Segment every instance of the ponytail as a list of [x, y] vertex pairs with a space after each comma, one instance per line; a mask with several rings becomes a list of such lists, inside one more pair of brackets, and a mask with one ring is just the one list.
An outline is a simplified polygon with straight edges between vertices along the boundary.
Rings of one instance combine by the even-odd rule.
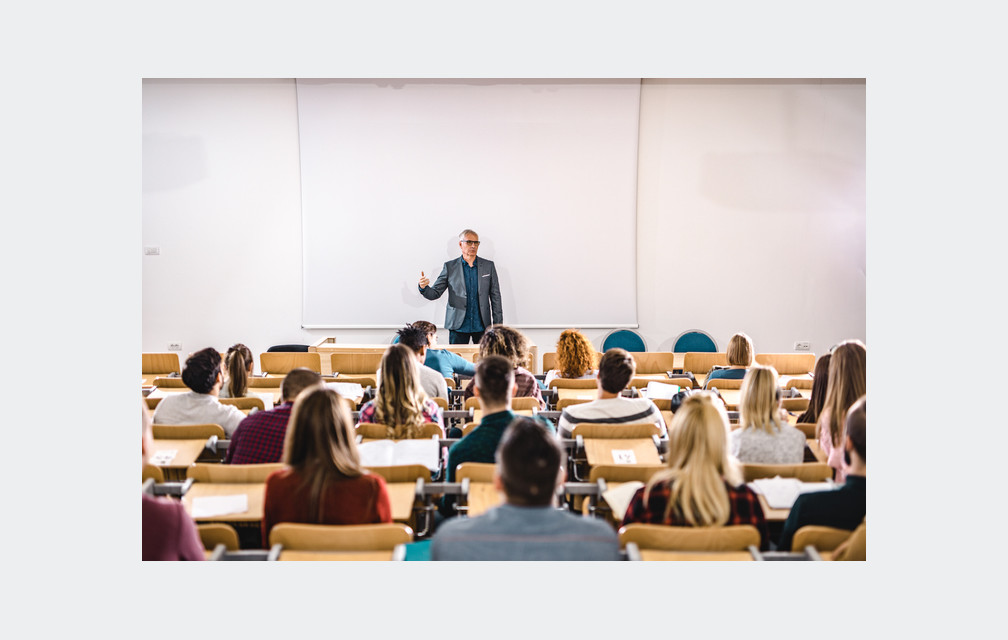
[[239, 343], [230, 347], [226, 355], [226, 366], [228, 373], [228, 392], [230, 397], [235, 398], [243, 397], [247, 394], [248, 382], [248, 370], [253, 362], [251, 350], [243, 344]]

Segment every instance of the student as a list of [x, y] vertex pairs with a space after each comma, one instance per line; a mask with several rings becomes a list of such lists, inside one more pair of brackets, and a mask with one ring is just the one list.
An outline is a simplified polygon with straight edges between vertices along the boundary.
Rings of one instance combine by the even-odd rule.
[[494, 487], [505, 496], [505, 502], [476, 517], [454, 519], [443, 524], [432, 537], [430, 549], [432, 560], [550, 561], [571, 560], [619, 560], [619, 542], [615, 530], [605, 521], [573, 514], [555, 507], [556, 490], [564, 483], [565, 473], [561, 466], [562, 454], [554, 438], [539, 421], [518, 416], [505, 430], [496, 453], [496, 466], [493, 479]]
[[240, 423], [231, 437], [229, 446], [224, 459], [225, 464], [255, 464], [279, 462], [282, 456], [285, 437], [293, 403], [303, 389], [322, 384], [322, 377], [317, 373], [301, 366], [288, 372], [281, 383], [282, 404], [273, 409], [252, 413]]
[[[180, 502], [166, 498], [159, 498], [142, 493], [142, 560], [188, 560], [201, 561], [205, 559], [205, 551], [199, 537], [197, 527]], [[141, 402], [142, 410], [142, 463], [146, 464], [150, 452], [153, 447], [152, 436], [152, 420], [145, 403]]]
[[849, 408], [857, 399], [866, 394], [866, 349], [864, 344], [857, 340], [848, 340], [837, 345], [832, 351], [829, 367], [827, 390], [823, 408], [819, 418], [817, 429], [820, 447], [827, 456], [827, 462], [835, 471], [835, 481], [843, 482], [846, 472], [843, 461], [842, 422]]
[[[498, 355], [506, 358], [511, 362], [514, 372], [516, 390], [515, 397], [535, 397], [541, 410], [546, 410], [546, 404], [542, 397], [541, 388], [533, 374], [525, 368], [529, 357], [528, 342], [524, 335], [515, 329], [504, 325], [495, 325], [486, 330], [479, 344], [479, 354], [481, 359], [491, 355]], [[474, 395], [474, 386], [475, 378], [468, 383], [464, 390], [464, 398], [468, 399]]]
[[828, 353], [819, 357], [816, 363], [813, 374], [813, 384], [810, 395], [810, 400], [807, 410], [797, 418], [796, 422], [801, 423], [817, 423], [825, 402], [825, 398], [828, 380], [829, 363], [832, 355]]
[[411, 326], [420, 329], [427, 335], [428, 345], [424, 362], [425, 366], [438, 370], [444, 378], [452, 378], [454, 374], [471, 377], [475, 374], [475, 364], [467, 360], [461, 356], [449, 350], [437, 348], [437, 326], [428, 321], [415, 321]]
[[804, 459], [805, 435], [782, 418], [777, 371], [771, 366], [755, 365], [749, 368], [743, 381], [740, 396], [740, 426], [730, 434], [730, 451], [742, 463], [771, 464], [800, 464]]
[[229, 348], [224, 359], [226, 374], [219, 397], [230, 398], [238, 398], [247, 396], [248, 386], [248, 378], [252, 375], [254, 360], [251, 350], [245, 344], [237, 343]]
[[722, 404], [710, 392], [698, 392], [686, 397], [669, 426], [668, 469], [656, 473], [631, 499], [622, 524], [642, 523], [700, 527], [751, 524], [759, 530], [762, 550], [769, 550], [768, 528], [757, 497], [745, 483], [738, 468], [729, 458], [727, 447], [729, 428], [727, 415]]
[[387, 438], [400, 439], [415, 437], [423, 423], [437, 423], [444, 435], [444, 424], [440, 407], [426, 395], [420, 385], [419, 370], [420, 364], [414, 352], [407, 345], [393, 344], [386, 349], [381, 361], [379, 386], [374, 400], [369, 401], [362, 406], [359, 415], [359, 423], [384, 423], [388, 428]]
[[652, 422], [659, 426], [661, 437], [665, 437], [667, 432], [665, 423], [661, 413], [653, 401], [647, 398], [626, 398], [620, 394], [633, 377], [636, 370], [636, 363], [631, 354], [622, 348], [613, 348], [606, 351], [600, 360], [597, 381], [597, 399], [591, 402], [571, 405], [563, 410], [559, 419], [557, 431], [559, 437], [570, 438], [573, 426], [580, 423], [624, 424]]
[[[439, 397], [448, 399], [447, 383], [440, 371], [424, 365], [428, 348], [428, 337], [422, 330], [408, 325], [397, 332], [398, 343], [410, 348], [417, 357], [419, 365], [417, 369], [422, 389], [430, 398]], [[380, 368], [378, 372], [380, 379]]]
[[777, 549], [790, 552], [794, 533], [803, 526], [814, 525], [853, 530], [863, 523], [866, 513], [866, 397], [863, 396], [850, 407], [845, 420], [843, 438], [844, 459], [848, 469], [843, 486], [833, 490], [808, 493], [799, 495], [791, 509], [783, 527]]
[[753, 342], [749, 336], [741, 332], [733, 335], [726, 350], [726, 356], [729, 364], [728, 368], [714, 369], [707, 375], [705, 386], [709, 387], [709, 381], [719, 379], [743, 379], [747, 368], [752, 365], [754, 354]]
[[285, 522], [336, 525], [392, 522], [390, 499], [382, 476], [367, 473], [361, 466], [350, 414], [343, 399], [335, 390], [320, 385], [307, 389], [295, 399], [284, 446], [283, 461], [288, 467], [271, 474], [266, 480], [263, 501], [262, 542], [268, 548], [269, 533], [274, 525]]
[[547, 372], [544, 383], [547, 388], [552, 380], [557, 378], [570, 379], [594, 379], [597, 374], [594, 368], [595, 350], [591, 342], [579, 331], [575, 329], [568, 329], [561, 333], [556, 345], [557, 368]]
[[187, 359], [181, 375], [183, 382], [191, 391], [164, 395], [156, 407], [153, 414], [153, 423], [158, 424], [216, 424], [222, 427], [229, 439], [246, 415], [235, 406], [221, 404], [218, 399], [223, 380], [220, 352], [213, 348], [207, 348], [190, 355]]

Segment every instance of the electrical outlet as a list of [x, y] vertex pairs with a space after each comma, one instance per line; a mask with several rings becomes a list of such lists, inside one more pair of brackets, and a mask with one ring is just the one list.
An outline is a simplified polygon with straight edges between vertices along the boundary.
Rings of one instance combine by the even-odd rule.
[[144, 248], [144, 255], [160, 255], [160, 248], [156, 246], [148, 246]]
[[808, 352], [811, 350], [810, 343], [806, 341], [794, 342], [794, 352]]
[[168, 343], [168, 350], [171, 351], [180, 351], [182, 350], [182, 346], [181, 342], [172, 342]]

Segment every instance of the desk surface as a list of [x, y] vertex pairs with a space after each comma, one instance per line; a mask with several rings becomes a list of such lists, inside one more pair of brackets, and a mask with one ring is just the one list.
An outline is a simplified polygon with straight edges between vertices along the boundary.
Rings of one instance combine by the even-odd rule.
[[752, 553], [746, 551], [714, 552], [706, 552], [674, 551], [650, 549], [640, 549], [641, 560], [646, 561], [753, 561]]
[[159, 439], [153, 441], [153, 447], [149, 454], [152, 459], [160, 451], [173, 450], [177, 452], [172, 460], [163, 464], [157, 464], [152, 460], [151, 464], [161, 469], [165, 476], [165, 481], [184, 481], [188, 467], [192, 465], [204, 449], [207, 441], [206, 439]]
[[471, 482], [469, 486], [468, 503], [468, 513], [469, 517], [474, 517], [480, 515], [489, 509], [505, 502], [502, 494], [495, 489], [492, 483], [482, 482]]
[[663, 464], [652, 439], [611, 439], [585, 438], [584, 443], [588, 463], [592, 466], [603, 464], [620, 464], [614, 457], [614, 451], [632, 451], [636, 460], [635, 465], [659, 465]]
[[412, 526], [413, 507], [415, 500], [415, 493], [416, 483], [415, 482], [387, 482], [386, 485], [392, 509], [392, 517], [394, 521], [406, 524]]
[[236, 484], [195, 482], [182, 498], [182, 502], [187, 512], [192, 516], [192, 499], [201, 497], [222, 496], [245, 494], [248, 498], [248, 510], [242, 513], [208, 517], [194, 518], [197, 522], [261, 522], [264, 512], [264, 499], [265, 483], [246, 483]]
[[282, 550], [278, 558], [279, 561], [392, 561], [393, 551], [387, 550], [363, 551], [318, 551]]

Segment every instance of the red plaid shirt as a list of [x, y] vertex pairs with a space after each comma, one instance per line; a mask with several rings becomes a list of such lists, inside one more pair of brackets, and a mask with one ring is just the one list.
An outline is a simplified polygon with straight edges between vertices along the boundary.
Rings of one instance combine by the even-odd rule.
[[[670, 494], [671, 483], [662, 482], [655, 485], [649, 493], [647, 506], [643, 503], [644, 487], [638, 489], [631, 500], [621, 525], [634, 523], [659, 524], [678, 526], [689, 526], [678, 517], [674, 509], [670, 510], [667, 518], [665, 518], [665, 510]], [[756, 494], [745, 484], [734, 488], [725, 481], [730, 505], [730, 515], [725, 525], [753, 525], [759, 530], [761, 539], [760, 550], [769, 550], [769, 536], [767, 524]]]
[[280, 463], [286, 431], [293, 403], [286, 402], [274, 409], [254, 412], [242, 420], [232, 435], [225, 459], [225, 463], [234, 464]]

